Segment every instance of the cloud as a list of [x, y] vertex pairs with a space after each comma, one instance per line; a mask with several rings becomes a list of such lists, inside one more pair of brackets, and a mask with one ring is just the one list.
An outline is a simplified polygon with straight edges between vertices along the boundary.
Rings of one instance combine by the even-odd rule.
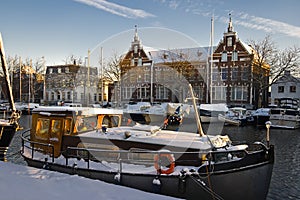
[[143, 10], [138, 9], [134, 9], [130, 8], [120, 5], [104, 0], [74, 0], [74, 1], [85, 4], [91, 6], [92, 6], [98, 9], [103, 10], [112, 14], [114, 14], [122, 17], [136, 19], [136, 18], [140, 18], [155, 17], [154, 15]]
[[236, 14], [237, 19], [234, 23], [238, 24], [245, 27], [253, 29], [262, 30], [269, 33], [280, 33], [285, 34], [289, 36], [296, 37], [300, 38], [300, 27], [294, 26], [287, 23], [282, 22], [266, 18], [250, 15], [246, 13], [242, 12]]
[[224, 10], [224, 2], [219, 0], [202, 0], [204, 1], [190, 0], [183, 1], [175, 0], [168, 1], [160, 0], [161, 3], [168, 4], [169, 8], [179, 10], [177, 9], [181, 9], [185, 11], [196, 15], [200, 15], [206, 17], [211, 17], [214, 15], [215, 20], [227, 24], [228, 22], [228, 16], [224, 17], [216, 16], [215, 13], [219, 14], [225, 12], [224, 11], [228, 13], [232, 13], [233, 23], [247, 28], [262, 31], [269, 33], [279, 33], [284, 34], [288, 36], [300, 38], [300, 27], [291, 25], [290, 24], [275, 20], [261, 17], [248, 14], [244, 12], [236, 12], [233, 10]]

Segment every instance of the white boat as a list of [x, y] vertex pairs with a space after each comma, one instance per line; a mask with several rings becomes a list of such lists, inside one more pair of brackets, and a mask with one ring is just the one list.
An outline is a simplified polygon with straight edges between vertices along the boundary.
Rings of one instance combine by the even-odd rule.
[[199, 113], [201, 121], [201, 122], [205, 123], [220, 122], [220, 121], [218, 118], [219, 114], [220, 114], [224, 115], [228, 110], [228, 108], [226, 104], [222, 103], [218, 104], [200, 104], [199, 110], [200, 109]]
[[247, 123], [247, 119], [248, 115], [247, 109], [240, 107], [236, 107], [232, 108], [228, 108], [230, 109], [224, 114], [220, 114], [218, 115], [218, 119], [226, 124], [234, 125], [238, 126], [245, 125]]
[[282, 98], [278, 100], [279, 104], [277, 108], [272, 108], [270, 111], [270, 115], [271, 127], [276, 128], [296, 129], [300, 127], [300, 115], [299, 106], [299, 101], [298, 99], [286, 98]]
[[270, 120], [270, 112], [271, 108], [260, 108], [252, 112], [252, 115], [254, 119], [254, 124], [258, 126], [265, 126], [265, 123]]

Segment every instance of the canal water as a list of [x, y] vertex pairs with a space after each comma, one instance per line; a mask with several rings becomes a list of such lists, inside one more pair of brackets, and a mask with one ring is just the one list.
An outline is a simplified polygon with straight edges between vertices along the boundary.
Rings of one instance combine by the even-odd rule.
[[[271, 129], [270, 130], [270, 143], [275, 145], [275, 162], [273, 170], [272, 178], [267, 200], [298, 199], [300, 200], [300, 135], [300, 129], [295, 130]], [[232, 141], [244, 141], [250, 143], [256, 141], [265, 141], [266, 131], [266, 127], [257, 127], [249, 125], [243, 127], [229, 126], [225, 126], [218, 124], [203, 124], [203, 128], [206, 133], [219, 133], [223, 135], [228, 134]], [[22, 132], [30, 127], [31, 120], [31, 116], [22, 115], [20, 122], [24, 129], [21, 131], [17, 132], [7, 153], [7, 161], [18, 164], [27, 165], [20, 155], [21, 141], [20, 136]]]

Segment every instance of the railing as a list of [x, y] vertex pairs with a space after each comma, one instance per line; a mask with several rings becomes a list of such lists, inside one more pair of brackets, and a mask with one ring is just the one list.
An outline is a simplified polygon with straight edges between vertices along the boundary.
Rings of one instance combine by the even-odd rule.
[[[98, 162], [105, 161], [110, 162], [119, 163], [119, 170], [122, 170], [122, 163], [137, 164], [142, 164], [148, 166], [154, 165], [157, 170], [161, 170], [163, 166], [171, 166], [176, 162], [179, 166], [181, 162], [185, 164], [191, 162], [198, 163], [199, 167], [203, 162], [207, 161], [211, 164], [211, 161], [216, 162], [225, 162], [230, 160], [228, 155], [235, 156], [240, 159], [241, 159], [255, 152], [262, 151], [266, 148], [263, 144], [253, 144], [258, 148], [249, 153], [245, 150], [220, 150], [216, 151], [178, 152], [173, 152], [165, 150], [158, 151], [144, 150], [140, 149], [126, 150], [114, 150], [96, 149], [92, 149], [73, 147], [67, 147], [65, 151], [62, 153], [64, 157], [66, 167], [70, 164], [68, 159], [74, 158], [80, 160], [84, 160], [87, 164], [86, 168], [90, 170], [91, 162], [93, 161]], [[54, 146], [50, 144], [43, 143], [31, 141], [28, 134], [29, 130], [23, 132], [21, 137], [22, 141], [22, 147], [21, 151], [22, 155], [25, 151], [25, 148], [29, 149], [31, 153], [31, 159], [34, 159], [35, 152], [40, 152], [47, 156], [51, 156], [51, 162], [55, 164], [54, 151]], [[45, 151], [45, 148], [50, 148], [51, 151]], [[180, 161], [176, 160], [179, 158], [182, 160]]]
[[[50, 156], [53, 163], [54, 163], [54, 146], [51, 144], [47, 143], [43, 143], [31, 141], [30, 141], [29, 137], [31, 136], [27, 133], [30, 133], [30, 130], [27, 130], [23, 132], [21, 136], [21, 140], [22, 144], [21, 153], [24, 154], [26, 148], [31, 150], [31, 158], [35, 158], [34, 157], [35, 152], [40, 152], [46, 154]], [[50, 151], [46, 151], [40, 148], [41, 146], [49, 149], [49, 147], [51, 151], [50, 155], [48, 152]], [[26, 135], [27, 134], [29, 135]]]

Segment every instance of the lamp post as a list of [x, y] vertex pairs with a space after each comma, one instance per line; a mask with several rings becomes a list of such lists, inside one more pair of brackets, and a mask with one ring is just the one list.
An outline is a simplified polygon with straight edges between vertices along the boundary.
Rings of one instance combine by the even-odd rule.
[[270, 127], [272, 123], [269, 121], [268, 120], [265, 124], [267, 129], [266, 142], [267, 140], [267, 147], [271, 146], [270, 145]]

